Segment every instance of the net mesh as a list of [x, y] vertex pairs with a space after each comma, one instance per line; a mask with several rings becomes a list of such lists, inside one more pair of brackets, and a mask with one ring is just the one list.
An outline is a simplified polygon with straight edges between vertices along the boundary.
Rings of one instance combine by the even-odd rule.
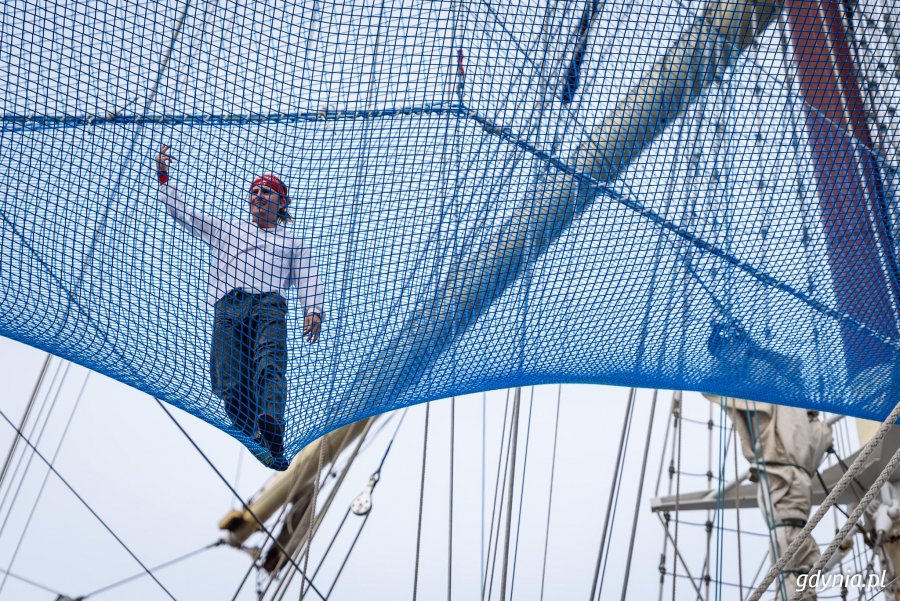
[[[894, 245], [899, 50], [889, 3], [789, 2], [411, 2], [94, 2], [40, 3], [11, 0], [3, 5], [0, 63], [5, 79], [0, 154], [7, 191], [0, 206], [0, 334], [49, 350], [163, 399], [238, 437], [265, 462], [280, 469], [307, 442], [345, 423], [410, 404], [492, 388], [566, 381], [698, 390], [876, 418], [889, 412], [897, 383], [897, 268]], [[271, 230], [251, 221], [249, 184], [263, 172], [275, 172], [288, 184], [292, 220]], [[202, 235], [158, 198], [177, 198], [213, 228]], [[173, 147], [170, 183], [160, 187], [152, 160], [163, 143]], [[321, 329], [312, 343], [303, 330], [321, 311]], [[231, 273], [230, 283], [208, 287], [217, 270]]]

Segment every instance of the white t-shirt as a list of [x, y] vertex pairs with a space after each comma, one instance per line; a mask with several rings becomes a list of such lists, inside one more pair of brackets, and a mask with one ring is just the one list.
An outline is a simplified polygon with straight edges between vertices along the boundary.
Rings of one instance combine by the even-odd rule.
[[286, 229], [280, 226], [271, 229], [261, 228], [252, 222], [223, 220], [209, 215], [186, 204], [181, 200], [173, 183], [160, 184], [159, 198], [167, 210], [186, 231], [210, 245], [212, 257], [208, 282], [208, 303], [213, 304], [231, 290], [240, 289], [253, 293], [284, 292], [292, 286], [296, 288], [308, 314], [323, 312], [324, 291], [309, 249], [303, 240], [286, 234]]

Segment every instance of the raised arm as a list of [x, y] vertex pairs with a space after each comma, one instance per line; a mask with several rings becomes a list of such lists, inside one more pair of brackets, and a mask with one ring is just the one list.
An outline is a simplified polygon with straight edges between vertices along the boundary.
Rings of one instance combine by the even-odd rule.
[[319, 276], [317, 267], [313, 261], [310, 249], [300, 240], [295, 247], [292, 269], [292, 276], [298, 291], [298, 295], [305, 307], [304, 327], [303, 333], [308, 342], [316, 342], [319, 337], [324, 310], [324, 287]]
[[211, 216], [188, 205], [182, 201], [174, 184], [170, 182], [169, 173], [169, 164], [172, 160], [171, 147], [163, 144], [155, 159], [155, 164], [158, 180], [160, 184], [158, 195], [160, 202], [165, 206], [168, 213], [192, 235], [210, 244], [224, 237], [228, 224], [224, 220]]

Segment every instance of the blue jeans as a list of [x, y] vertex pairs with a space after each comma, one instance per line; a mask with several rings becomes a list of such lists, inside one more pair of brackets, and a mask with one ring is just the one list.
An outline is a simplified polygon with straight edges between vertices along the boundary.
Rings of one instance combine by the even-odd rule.
[[226, 412], [236, 427], [252, 439], [257, 437], [257, 418], [262, 414], [270, 414], [280, 425], [283, 421], [287, 393], [286, 376], [287, 358], [287, 303], [279, 293], [254, 294], [236, 288], [217, 301], [214, 308], [214, 324], [211, 347], [210, 369], [213, 392], [223, 400]]

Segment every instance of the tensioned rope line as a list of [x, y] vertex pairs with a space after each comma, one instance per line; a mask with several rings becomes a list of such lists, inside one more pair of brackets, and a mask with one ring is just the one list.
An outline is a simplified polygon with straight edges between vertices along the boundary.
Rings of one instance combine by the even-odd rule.
[[[715, 567], [716, 579], [720, 581], [724, 578], [725, 533], [727, 529], [724, 525], [726, 503], [724, 489], [730, 443], [734, 440], [733, 435], [735, 431], [728, 432], [722, 427], [718, 427], [718, 481], [716, 485], [717, 495], [716, 509], [714, 514], [717, 534], [716, 541]], [[726, 410], [723, 404], [719, 404], [718, 425], [722, 425], [725, 420]], [[741, 564], [742, 558], [739, 553], [737, 557], [738, 573], [738, 585], [742, 591]], [[715, 595], [719, 598], [723, 597], [721, 587], [717, 585]], [[709, 424], [710, 432], [714, 424], [711, 416]], [[739, 514], [738, 502], [734, 511]], [[737, 449], [735, 447], [734, 452], [736, 458]]]
[[[739, 496], [735, 494], [734, 507], [735, 511], [736, 527], [737, 537], [736, 535], [738, 579], [739, 589], [739, 595], [743, 600], [743, 560], [741, 540], [743, 534], [741, 529], [740, 514], [740, 501]], [[737, 440], [737, 433], [732, 422], [729, 435], [732, 441], [734, 476], [736, 483], [739, 476], [738, 467], [738, 457], [740, 444]]]
[[[830, 491], [828, 486], [821, 474], [821, 473], [818, 469], [815, 471], [815, 475], [820, 485], [827, 495]], [[850, 515], [843, 508], [836, 504], [834, 507], [837, 511], [844, 515], [844, 517], [849, 519]], [[860, 495], [857, 495], [858, 500]]]
[[[336, 481], [331, 485], [331, 489], [318, 513], [312, 511], [313, 504], [307, 509], [310, 525], [303, 540], [303, 544], [300, 548], [305, 547], [304, 551], [308, 558], [310, 543], [330, 510], [335, 498], [361, 451], [365, 442], [370, 438], [374, 438], [379, 434], [376, 432], [374, 436], [370, 437], [369, 432], [375, 420], [369, 421], [344, 463]], [[316, 577], [326, 560], [351, 511], [351, 506], [348, 506], [344, 512], [344, 516], [331, 538], [310, 578], [315, 583]], [[327, 471], [319, 467], [320, 488], [326, 477], [320, 476], [323, 472], [335, 475], [334, 469], [338, 458], [336, 455], [332, 460]], [[297, 528], [291, 536], [287, 546], [294, 547], [304, 531]], [[356, 542], [344, 554], [344, 565], [350, 559], [350, 555]], [[334, 579], [326, 594], [326, 598], [331, 595], [331, 591], [337, 583], [338, 575]], [[356, 536], [357, 540], [365, 527], [366, 519], [357, 531]], [[393, 442], [393, 437], [389, 442], [382, 459], [386, 457]], [[394, 437], [403, 421], [402, 416], [394, 432]], [[281, 595], [287, 594], [287, 587], [283, 586], [284, 590]], [[376, 486], [380, 479], [374, 475]], [[374, 493], [375, 487], [373, 486], [369, 494]], [[287, 498], [294, 498], [293, 491]]]
[[515, 599], [515, 588], [521, 532], [522, 517], [524, 512], [525, 496], [525, 489], [532, 428], [532, 419], [534, 411], [534, 405], [535, 387], [530, 387], [529, 401], [524, 450], [522, 465], [522, 476], [519, 486], [519, 504], [516, 518], [515, 537], [515, 544], [513, 554], [511, 581], [509, 593], [509, 599]]
[[480, 493], [479, 548], [479, 579], [478, 586], [480, 594], [479, 598], [483, 601], [484, 591], [484, 584], [486, 576], [487, 568], [485, 556], [485, 546], [484, 542], [485, 536], [485, 513], [487, 456], [486, 455], [487, 438], [486, 427], [487, 416], [486, 401], [487, 394], [483, 392], [481, 396], [481, 464]]
[[[854, 477], [851, 483], [852, 485], [850, 488], [857, 500], [861, 499], [861, 495], [865, 493], [866, 489], [858, 479], [859, 478]], [[837, 452], [832, 452], [838, 464], [842, 467], [845, 472], [849, 470], [849, 466], [847, 466], [845, 459], [840, 456]]]
[[[753, 576], [750, 581], [748, 588], [754, 588], [760, 577], [762, 573], [763, 568], [767, 561], [768, 557], [768, 553], [763, 553], [757, 568]], [[742, 599], [744, 598], [742, 595]]]
[[[238, 493], [236, 489], [229, 483], [208, 457], [177, 421], [172, 414], [167, 411], [165, 407], [158, 399], [154, 399], [167, 414], [168, 416], [220, 479], [229, 489], [242, 506], [254, 519], [265, 534], [281, 551], [298, 573], [299, 573], [305, 578], [306, 576], [295, 562], [289, 558], [281, 545], [255, 513], [250, 509], [248, 505]], [[250, 566], [238, 586], [236, 590], [232, 601], [236, 599], [252, 571], [256, 566], [256, 562], [251, 562]], [[313, 590], [320, 594], [320, 598], [324, 599], [313, 585]]]
[[[680, 404], [680, 395], [677, 391], [673, 391], [666, 421], [666, 428], [662, 439], [658, 473], [654, 493], [654, 497], [659, 495], [664, 466], [668, 456], [667, 485], [667, 494], [672, 495], [673, 480], [675, 473], [674, 461], [675, 453], [675, 435], [670, 436], [673, 425], [677, 428], [676, 419], [676, 413]], [[666, 560], [670, 537], [669, 527], [671, 519], [670, 514], [666, 512], [665, 517], [659, 516], [663, 531], [662, 542], [658, 567], [660, 574], [658, 599], [662, 601], [664, 593], [667, 571]]]
[[342, 562], [335, 574], [335, 576], [326, 594], [326, 598], [330, 598], [333, 591], [339, 581], [342, 574], [349, 560], [351, 554], [360, 538], [361, 535], [371, 515], [371, 511], [364, 516], [363, 521], [356, 533], [353, 540], [350, 545], [347, 552], [344, 557]]
[[[358, 542], [372, 512], [371, 508], [365, 515], [362, 523], [358, 529], [351, 544], [345, 554], [342, 563], [335, 574], [334, 579], [326, 594], [326, 600], [330, 597], [342, 574], [357, 543]], [[407, 413], [408, 409], [404, 409], [396, 427], [385, 449], [378, 466], [371, 477], [375, 482], [369, 494], [374, 494], [375, 489], [380, 481], [380, 473], [385, 461], [391, 450], [393, 443]], [[337, 535], [336, 532], [314, 573], [312, 578], [314, 581], [319, 570], [322, 566]], [[352, 508], [348, 506], [341, 523], [337, 530], [340, 531]], [[358, 453], [361, 448], [359, 445], [353, 452]], [[341, 475], [341, 479], [346, 475], [347, 470]]]
[[[303, 514], [304, 518], [308, 516], [308, 526], [305, 531], [299, 527], [295, 528], [284, 547], [295, 549], [297, 562], [302, 557], [305, 563], [304, 570], [308, 571], [308, 563], [312, 540], [331, 508], [336, 495], [341, 488], [353, 464], [367, 442], [376, 437], [390, 420], [385, 420], [373, 437], [369, 435], [374, 420], [370, 419], [344, 463], [337, 478], [331, 485], [330, 491], [318, 512], [312, 509], [318, 505], [317, 501], [309, 504]], [[351, 511], [352, 507], [348, 506], [340, 523], [334, 532], [317, 566], [309, 578], [312, 582], [316, 582], [316, 577], [326, 560]], [[326, 471], [320, 462], [316, 476], [320, 489], [329, 474], [335, 475], [334, 471], [339, 455], [333, 457]], [[278, 583], [278, 587], [273, 595], [272, 599], [281, 599], [286, 595], [293, 576], [293, 572]], [[298, 488], [302, 482], [298, 479], [287, 496], [288, 500], [294, 498]], [[274, 579], [271, 577], [259, 597], [264, 597], [272, 586]], [[345, 553], [343, 565], [346, 565], [355, 543]], [[327, 599], [337, 582], [337, 575], [325, 595]], [[288, 511], [285, 507], [275, 522], [281, 522]], [[392, 437], [382, 458], [382, 465], [393, 442]], [[405, 415], [404, 410], [393, 436], [397, 433]], [[380, 466], [372, 477], [378, 483]], [[356, 538], [360, 537], [365, 521], [357, 531]]]
[[[498, 449], [496, 474], [491, 507], [491, 519], [487, 536], [488, 547], [486, 551], [484, 569], [481, 583], [481, 601], [490, 601], [492, 594], [497, 553], [500, 535], [499, 519], [502, 508], [503, 495], [500, 488], [506, 481], [509, 464], [508, 460], [504, 461], [504, 448], [507, 458], [509, 453], [513, 426], [509, 414], [511, 406], [511, 390], [507, 388], [503, 419], [501, 425], [501, 437]], [[495, 521], [497, 526], [496, 538], [494, 529]]]
[[[325, 438], [324, 436], [319, 439], [318, 446], [318, 463], [316, 475], [314, 481], [314, 487], [313, 494], [309, 509], [309, 513], [310, 517], [306, 537], [306, 548], [304, 556], [304, 563], [303, 574], [308, 573], [309, 563], [316, 519], [318, 496], [320, 491], [324, 458], [324, 450]], [[301, 581], [299, 600], [303, 601], [305, 593], [304, 586], [305, 581]], [[309, 583], [313, 582], [310, 578]]]
[[[318, 514], [312, 509], [316, 506], [317, 502], [310, 503], [305, 513], [309, 515], [310, 526], [305, 532], [299, 528], [295, 528], [284, 548], [296, 548], [296, 554], [295, 561], [299, 561], [302, 555], [305, 561], [304, 572], [308, 574], [309, 544], [322, 519], [329, 510], [336, 493], [341, 486], [353, 462], [367, 438], [372, 421], [370, 421], [356, 443], [350, 456], [346, 461], [337, 480], [332, 486], [331, 491]], [[286, 576], [278, 581], [278, 585], [271, 599], [283, 599], [296, 572], [292, 571]], [[317, 573], [324, 563], [334, 541], [343, 525], [343, 520], [321, 559], [317, 568], [308, 579], [315, 583]], [[265, 588], [256, 592], [261, 600], [266, 596], [277, 578], [268, 578]], [[298, 478], [285, 498], [292, 499], [303, 482]], [[289, 513], [287, 505], [284, 505], [281, 511], [275, 519], [275, 523], [282, 522]], [[323, 468], [320, 460], [315, 478], [321, 483]], [[330, 465], [329, 474], [338, 459], [334, 456]], [[280, 559], [275, 569], [276, 573], [281, 562], [286, 560]], [[256, 566], [255, 562], [250, 565], [248, 573]], [[319, 446], [320, 453], [323, 448], [319, 439]], [[326, 595], [326, 599], [330, 594], [330, 590]]]
[[[879, 494], [882, 487], [894, 473], [900, 463], [900, 448], [894, 454], [858, 504], [845, 523], [835, 536], [832, 541], [813, 566], [809, 574], [819, 573], [845, 539], [851, 530], [856, 527], [860, 518], [875, 497]], [[803, 591], [798, 590], [790, 600], [797, 601], [801, 598]]]
[[[39, 391], [45, 377], [53, 354], [47, 353], [38, 376], [19, 424], [19, 430], [23, 429], [34, 405]], [[6, 477], [13, 458], [14, 453], [18, 444], [19, 437], [14, 437], [6, 456], [4, 460], [3, 466], [0, 470], [0, 488], [5, 483]]]
[[[320, 515], [324, 515], [331, 503], [337, 490], [343, 482], [355, 457], [374, 440], [393, 418], [393, 415], [380, 425], [374, 436], [368, 436], [368, 427], [358, 441], [345, 465], [326, 502]], [[394, 442], [408, 412], [408, 407], [402, 412], [377, 466], [371, 477], [377, 484], [380, 480], [380, 473], [391, 450]], [[358, 530], [350, 547], [346, 553], [336, 576], [324, 597], [328, 599], [337, 583], [340, 574], [346, 565], [353, 550], [368, 520], [369, 512]], [[310, 579], [314, 582], [347, 518], [352, 508], [348, 506], [342, 519]], [[275, 596], [283, 596], [286, 592], [287, 577], [278, 587], [285, 589], [279, 594], [277, 590]], [[266, 596], [272, 584], [272, 579], [261, 592], [261, 596]], [[287, 546], [293, 546], [294, 538], [302, 533], [298, 530], [292, 536]], [[297, 549], [303, 549], [302, 544]], [[251, 565], [250, 570], [255, 566]]]
[[447, 596], [447, 601], [452, 601], [453, 558], [453, 528], [454, 506], [454, 481], [455, 471], [454, 467], [455, 453], [455, 410], [456, 398], [452, 397], [450, 402], [449, 463], [449, 480], [448, 537]]
[[416, 535], [416, 543], [414, 573], [413, 590], [413, 601], [417, 599], [418, 590], [419, 570], [421, 548], [422, 522], [424, 507], [424, 495], [426, 474], [427, 460], [428, 431], [431, 403], [425, 404], [421, 471], [418, 513], [418, 517]]
[[557, 386], [557, 396], [555, 406], [554, 431], [551, 459], [551, 465], [549, 489], [548, 494], [547, 519], [545, 528], [541, 576], [540, 601], [543, 601], [546, 576], [547, 561], [549, 545], [550, 523], [552, 515], [552, 505], [555, 480], [556, 460], [559, 429], [559, 422], [561, 403], [561, 385]]
[[[185, 22], [191, 6], [192, 0], [185, 0], [184, 5], [177, 18], [175, 27], [165, 53], [161, 61], [155, 77], [154, 82], [146, 98], [145, 109], [145, 114], [156, 99], [163, 76], [168, 68], [174, 50], [184, 27]], [[118, 116], [125, 107], [123, 105], [122, 109], [117, 110], [107, 114], [106, 118], [114, 118]], [[136, 97], [133, 102], [137, 101]]]
[[[881, 425], [875, 434], [862, 449], [850, 467], [835, 485], [812, 517], [770, 569], [766, 576], [753, 592], [747, 601], [758, 601], [775, 578], [793, 557], [815, 527], [852, 480], [887, 434], [889, 430], [900, 415], [900, 403], [898, 403]], [[857, 507], [859, 514], [855, 509], [847, 523], [852, 527], [868, 504], [866, 498], [872, 499], [878, 489], [873, 487], [869, 489]], [[900, 459], [900, 451], [897, 451], [878, 479], [883, 483], [890, 476]], [[834, 539], [842, 541], [847, 532], [838, 536]]]
[[[166, 407], [164, 403], [158, 399], [154, 399], [175, 425], [178, 428], [204, 460], [218, 476], [222, 481], [241, 502], [243, 509], [256, 521], [260, 528], [279, 549], [287, 560], [305, 580], [308, 580], [306, 575], [299, 566], [293, 561], [274, 535], [268, 529], [262, 521], [252, 510], [205, 453], [170, 412]], [[325, 597], [321, 593], [310, 581], [308, 586], [324, 601]]]
[[38, 458], [45, 463], [48, 467], [59, 480], [76, 498], [100, 523], [107, 531], [119, 544], [144, 570], [165, 593], [171, 600], [176, 601], [175, 597], [171, 593], [129, 547], [96, 512], [87, 502], [57, 470], [31, 442], [15, 425], [4, 412], [0, 408], [0, 416], [31, 449]]
[[[29, 437], [37, 446], [41, 444], [48, 421], [50, 413], [58, 400], [59, 390], [71, 364], [63, 360], [56, 362], [54, 372], [39, 401], [34, 405], [29, 404], [26, 414], [30, 414], [33, 409], [37, 406], [37, 412], [34, 417], [34, 422], [29, 425], [30, 432]], [[29, 456], [24, 451], [18, 455], [15, 467], [9, 475], [9, 481], [0, 500], [0, 508], [6, 508], [6, 512], [0, 525], [0, 538], [4, 535], [10, 519], [34, 457], [33, 453]], [[21, 421], [20, 427], [24, 431], [28, 419]], [[4, 583], [0, 581], [0, 595], [2, 592]], [[17, 479], [18, 483], [13, 490], [13, 484]], [[25, 535], [23, 531], [20, 535], [20, 540]], [[6, 569], [11, 569], [12, 565], [8, 565]], [[43, 424], [38, 428], [43, 417]], [[56, 395], [52, 394], [56, 387]]]
[[[697, 582], [701, 580], [700, 578], [695, 579], [690, 570], [685, 559], [681, 553], [671, 532], [668, 532], [667, 523], [662, 515], [657, 514], [658, 519], [663, 527], [665, 539], [673, 544], [673, 567], [670, 575], [674, 578], [680, 576], [677, 572], [677, 565], [679, 561], [684, 569], [685, 574], [695, 591], [698, 599], [702, 599], [703, 595]], [[660, 597], [662, 597], [663, 590], [661, 585], [660, 593]]]
[[[666, 533], [671, 539], [675, 553], [672, 562], [672, 601], [676, 601], [677, 571], [677, 560], [681, 560], [687, 574], [689, 574], [686, 563], [682, 557], [679, 550], [680, 502], [682, 461], [683, 449], [682, 444], [683, 424], [678, 422], [684, 410], [681, 394], [676, 391], [678, 398], [677, 413], [673, 412], [673, 420], [676, 430], [673, 436], [673, 453], [677, 451], [675, 479], [675, 520], [674, 537], [668, 532], [668, 524], [664, 524]], [[698, 585], [691, 576], [690, 581], [697, 592], [699, 598], [703, 599]]]
[[[138, 140], [143, 131], [145, 125], [141, 124], [132, 130], [127, 151], [124, 158], [119, 162], [116, 175], [112, 180], [112, 184], [103, 189], [105, 193], [105, 202], [101, 203], [101, 215], [98, 221], [98, 227], [94, 230], [87, 253], [87, 259], [82, 266], [82, 269], [94, 270], [96, 246], [105, 242], [107, 231], [106, 227], [109, 213], [118, 196], [123, 183], [124, 174], [131, 163]], [[155, 82], [148, 95], [145, 110], [155, 98], [161, 81], [170, 61], [172, 52], [176, 45], [191, 7], [191, 0], [186, 0], [176, 22], [176, 26], [167, 49], [156, 75]], [[74, 295], [80, 296], [85, 277], [83, 272], [75, 284]], [[109, 116], [115, 116], [118, 111], [114, 110]]]
[[[150, 568], [150, 572], [155, 572], [179, 563], [195, 556], [205, 551], [224, 544], [221, 540], [203, 546]], [[82, 601], [133, 581], [146, 575], [145, 571], [137, 573], [94, 590], [86, 594], [77, 597], [77, 601]]]
[[[330, 510], [337, 493], [341, 488], [350, 469], [366, 443], [371, 437], [373, 440], [390, 419], [384, 421], [375, 435], [370, 437], [369, 433], [374, 420], [370, 420], [345, 461], [335, 482], [331, 485], [331, 489], [319, 512], [315, 513], [311, 511], [312, 504], [307, 507], [304, 516], [308, 515], [311, 526], [305, 532], [299, 528], [295, 528], [285, 547], [296, 548], [296, 559], [309, 556], [309, 543]], [[316, 582], [316, 578], [346, 522], [352, 508], [348, 505], [340, 523], [335, 530], [313, 573], [309, 578], [312, 582]], [[345, 566], [368, 519], [368, 512], [355, 536], [353, 543], [345, 553], [342, 565], [325, 595], [326, 599], [330, 596], [339, 579], [340, 574]], [[288, 576], [282, 579], [272, 597], [273, 601], [283, 599], [287, 592], [294, 573], [292, 571]], [[257, 593], [261, 600], [266, 596], [275, 579], [271, 577], [263, 590]], [[326, 473], [332, 473], [337, 462], [338, 456], [334, 456]], [[298, 479], [287, 498], [294, 498], [297, 487], [301, 485]], [[280, 522], [287, 513], [284, 510], [276, 522]], [[401, 415], [394, 437], [403, 420]], [[384, 458], [390, 449], [393, 437], [388, 445]], [[322, 478], [323, 469], [320, 468], [317, 477]]]
[[[49, 478], [49, 470], [44, 476], [27, 518], [19, 536], [18, 542], [7, 566], [7, 574], [12, 568], [33, 518], [36, 512]], [[92, 372], [88, 371], [82, 384], [66, 423], [60, 436], [52, 457], [51, 462], [55, 463], [58, 457], [68, 433], [76, 412], [81, 402], [86, 387]], [[6, 584], [6, 574], [0, 584], [0, 593]], [[31, 461], [31, 457], [25, 469], [27, 474]], [[61, 384], [56, 393], [57, 398], [61, 388]], [[5, 518], [2, 526], [7, 524]], [[41, 444], [39, 439], [36, 444]], [[0, 532], [4, 529], [0, 526]], [[14, 497], [12, 503], [16, 502]], [[56, 403], [56, 397], [53, 402]], [[10, 514], [12, 509], [11, 503]]]
[[232, 597], [231, 601], [237, 601], [240, 594], [253, 571], [257, 566], [256, 560], [250, 563], [250, 564], [243, 577], [236, 588], [233, 596]]
[[[615, 465], [613, 470], [606, 514], [604, 518], [604, 525], [601, 536], [597, 559], [594, 571], [590, 596], [589, 600], [593, 601], [600, 592], [597, 587], [600, 580], [601, 566], [604, 562], [605, 554], [608, 549], [608, 542], [607, 537], [612, 516], [618, 496], [617, 492], [620, 484], [620, 471], [622, 467], [636, 396], [636, 388], [630, 388], [622, 426]], [[598, 587], [602, 590], [602, 584]]]
[[0, 570], [5, 575], [12, 579], [20, 581], [55, 595], [59, 598], [64, 598], [64, 594], [57, 591], [47, 586], [33, 580], [5, 570]]
[[900, 580], [900, 575], [893, 578], [884, 585], [876, 590], [868, 597], [863, 601], [871, 601], [879, 595], [883, 594], [893, 584]]
[[659, 390], [654, 389], [651, 406], [649, 414], [644, 453], [643, 454], [640, 474], [635, 502], [631, 532], [626, 560], [626, 565], [623, 580], [621, 600], [626, 601], [627, 591], [631, 569], [634, 547], [637, 536], [636, 536], [639, 511], [642, 498], [644, 480], [648, 463], [650, 445], [652, 438], [653, 423], [656, 415], [656, 409]]
[[501, 566], [500, 595], [500, 600], [505, 601], [507, 588], [507, 577], [509, 565], [509, 550], [510, 544], [515, 477], [518, 435], [520, 424], [521, 387], [516, 387], [514, 394], [511, 423], [510, 448], [507, 459], [509, 464], [509, 477], [507, 481], [506, 502], [506, 522], [504, 530], [504, 542]]

